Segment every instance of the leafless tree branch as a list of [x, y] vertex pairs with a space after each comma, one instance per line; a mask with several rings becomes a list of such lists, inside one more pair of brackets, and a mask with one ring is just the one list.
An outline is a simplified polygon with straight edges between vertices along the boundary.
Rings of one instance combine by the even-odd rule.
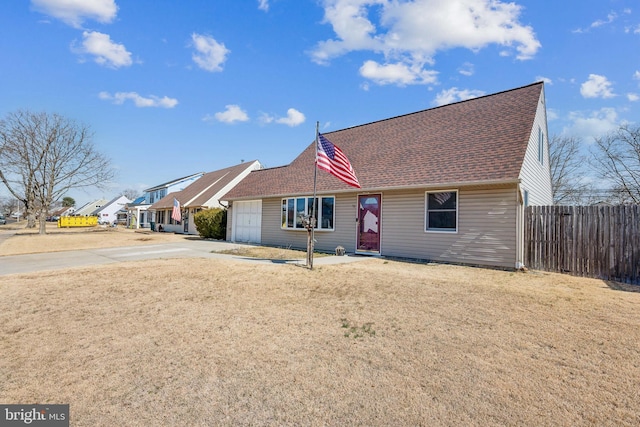
[[28, 226], [35, 226], [35, 215], [39, 214], [40, 232], [45, 233], [45, 222], [48, 211], [52, 204], [60, 199], [71, 189], [92, 186], [101, 187], [114, 177], [114, 171], [110, 164], [110, 160], [98, 151], [92, 141], [93, 135], [88, 126], [81, 124], [57, 114], [41, 113], [20, 110], [9, 114], [0, 123], [0, 179], [12, 195], [23, 202], [28, 218]]

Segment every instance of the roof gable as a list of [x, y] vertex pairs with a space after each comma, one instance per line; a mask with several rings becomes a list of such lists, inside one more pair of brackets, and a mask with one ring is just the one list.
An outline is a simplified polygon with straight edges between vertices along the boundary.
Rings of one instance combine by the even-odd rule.
[[126, 204], [130, 202], [130, 201], [125, 195], [121, 195], [116, 197], [99, 207], [94, 210], [90, 215], [97, 215], [106, 210], [111, 210], [114, 205], [119, 209], [123, 208]]
[[259, 166], [259, 162], [255, 161], [243, 163], [223, 169], [206, 173], [183, 190], [170, 193], [152, 205], [151, 204], [150, 209], [169, 209], [173, 207], [173, 198], [177, 199], [182, 207], [202, 207], [225, 188], [229, 184], [249, 169]]
[[[330, 141], [339, 146], [349, 159], [364, 190], [376, 189], [444, 185], [456, 183], [504, 182], [518, 179], [543, 87], [541, 82], [524, 87], [324, 134]], [[287, 166], [255, 171], [225, 196], [225, 200], [256, 197], [311, 193], [313, 189], [313, 167], [315, 156], [315, 141]], [[317, 192], [355, 191], [352, 187], [319, 170], [317, 177]]]

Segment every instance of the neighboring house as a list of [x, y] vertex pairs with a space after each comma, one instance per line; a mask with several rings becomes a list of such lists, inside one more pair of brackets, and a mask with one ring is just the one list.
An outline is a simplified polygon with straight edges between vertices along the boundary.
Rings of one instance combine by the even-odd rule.
[[[339, 147], [350, 160], [362, 188], [351, 187], [324, 171], [317, 171], [318, 220], [315, 235], [317, 250], [332, 251], [340, 244], [347, 252], [510, 268], [522, 268], [524, 251], [524, 208], [528, 205], [551, 205], [552, 201], [544, 88], [541, 82], [524, 87], [324, 134], [326, 138]], [[306, 248], [307, 236], [299, 215], [309, 214], [313, 203], [313, 168], [316, 148], [314, 142], [287, 166], [255, 171], [221, 199], [230, 203], [228, 218], [231, 241], [260, 243], [268, 245]]]
[[181, 191], [204, 175], [204, 172], [197, 173], [169, 181], [144, 190], [144, 200], [136, 203], [136, 208], [129, 211], [131, 215], [135, 215], [135, 217], [130, 216], [127, 220], [128, 226], [135, 228], [149, 228], [155, 220], [151, 212], [146, 212], [150, 206], [160, 200], [168, 194], [172, 192]]
[[95, 211], [107, 203], [109, 201], [105, 199], [100, 199], [88, 203], [82, 206], [73, 213], [73, 216], [90, 216]]
[[127, 204], [132, 201], [125, 196], [121, 195], [109, 201], [103, 205], [92, 212], [91, 215], [98, 217], [98, 222], [102, 224], [112, 224], [116, 222], [118, 218], [118, 212], [122, 210]]
[[[200, 210], [227, 206], [220, 204], [220, 197], [229, 191], [253, 171], [261, 168], [261, 162], [257, 161], [246, 162], [230, 167], [205, 174], [182, 191], [170, 193], [166, 196], [149, 207], [156, 220], [155, 227], [158, 231], [161, 225], [163, 231], [190, 234], [198, 234], [195, 225], [193, 217]], [[180, 203], [182, 221], [177, 222], [171, 218], [175, 199]]]
[[50, 213], [51, 218], [55, 220], [62, 216], [69, 216], [73, 215], [75, 211], [75, 207], [62, 207]]
[[147, 210], [150, 205], [146, 200], [145, 196], [140, 196], [126, 206], [127, 216], [125, 221], [128, 228], [132, 228], [136, 229], [149, 227], [148, 214]]

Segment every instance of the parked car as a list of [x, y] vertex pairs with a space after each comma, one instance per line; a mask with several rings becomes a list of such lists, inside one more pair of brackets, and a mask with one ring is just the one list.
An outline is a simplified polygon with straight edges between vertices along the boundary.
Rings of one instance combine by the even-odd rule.
[[2, 225], [6, 224], [6, 219], [4, 215], [0, 214], [0, 225]]

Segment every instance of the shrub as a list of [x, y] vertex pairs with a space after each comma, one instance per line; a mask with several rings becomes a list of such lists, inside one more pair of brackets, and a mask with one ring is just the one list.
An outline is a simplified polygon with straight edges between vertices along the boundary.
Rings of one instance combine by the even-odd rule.
[[203, 238], [210, 238], [222, 240], [226, 239], [227, 215], [227, 209], [215, 208], [201, 211], [194, 215], [194, 222], [199, 235]]

